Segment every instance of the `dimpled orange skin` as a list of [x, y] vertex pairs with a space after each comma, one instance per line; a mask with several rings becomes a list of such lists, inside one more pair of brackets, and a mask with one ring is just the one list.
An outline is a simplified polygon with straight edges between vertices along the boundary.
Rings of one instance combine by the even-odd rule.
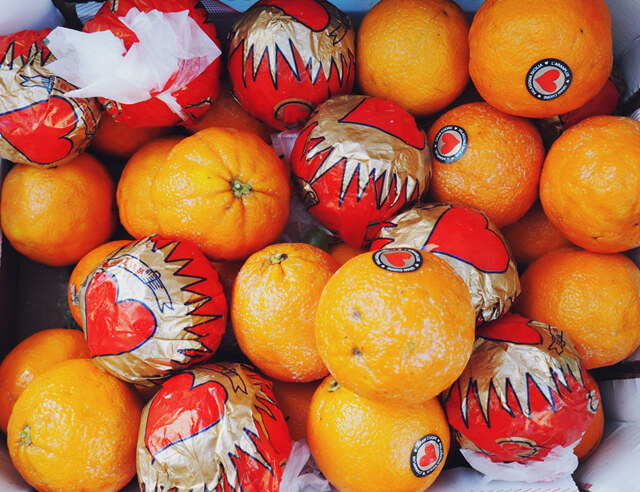
[[469, 81], [468, 66], [468, 33], [469, 25], [464, 13], [458, 5], [448, 0], [383, 0], [367, 12], [358, 30], [356, 50], [357, 82], [364, 93], [393, 101], [403, 106], [415, 116], [423, 116], [437, 112], [453, 102], [462, 92]]
[[550, 252], [531, 263], [521, 277], [522, 293], [514, 305], [513, 310], [526, 317], [552, 325], [566, 332], [572, 339], [587, 369], [591, 369], [615, 364], [630, 355], [640, 344], [640, 272], [632, 260], [621, 254], [598, 254], [571, 247], [565, 247]]
[[165, 163], [157, 172], [152, 188], [152, 197], [157, 213], [158, 222], [164, 235], [193, 242], [205, 254], [213, 260], [232, 260], [243, 259], [276, 240], [284, 228], [288, 217], [290, 192], [288, 176], [284, 164], [270, 147], [254, 133], [228, 128], [210, 127], [185, 138], [173, 148]]
[[104, 259], [114, 251], [132, 243], [128, 240], [115, 240], [103, 244], [95, 248], [81, 258], [74, 268], [70, 276], [67, 291], [67, 299], [71, 314], [78, 325], [82, 326], [82, 319], [80, 314], [78, 294], [81, 285], [89, 273]]
[[326, 283], [339, 267], [338, 262], [321, 249], [304, 243], [284, 243], [269, 246], [250, 256], [240, 270], [234, 284], [231, 305], [231, 316], [234, 332], [242, 352], [263, 372], [270, 377], [286, 381], [309, 382], [326, 376], [328, 372], [317, 351], [315, 337], [315, 314], [320, 296]]
[[107, 170], [95, 157], [85, 153], [66, 164], [48, 169], [40, 169], [33, 166], [15, 165], [6, 176], [2, 188], [0, 207], [0, 218], [2, 230], [16, 250], [34, 261], [52, 266], [62, 266], [74, 263], [93, 248], [107, 241], [114, 231], [117, 223], [114, 182]]
[[516, 221], [526, 213], [538, 196], [538, 184], [545, 153], [541, 137], [536, 128], [528, 120], [503, 113], [484, 102], [465, 104], [452, 109], [440, 117], [431, 127], [428, 133], [429, 144], [432, 151], [435, 138], [439, 130], [448, 125], [455, 125], [463, 128], [467, 134], [468, 142], [466, 151], [456, 162], [444, 163], [432, 158], [432, 179], [428, 193], [432, 201], [460, 203], [482, 210], [496, 226], [503, 227]]
[[[335, 378], [327, 377], [314, 393], [309, 409], [307, 433], [310, 450], [320, 469], [328, 480], [340, 491], [359, 492], [422, 492], [434, 482], [443, 468], [450, 446], [450, 433], [445, 414], [436, 397], [419, 404], [399, 407], [362, 398], [342, 386], [335, 387]], [[443, 458], [434, 471], [424, 477], [417, 477], [411, 470], [411, 452], [416, 442], [426, 435], [438, 436], [442, 444]]]
[[123, 170], [117, 186], [116, 195], [119, 212], [120, 222], [130, 235], [139, 240], [146, 236], [159, 233], [160, 229], [151, 195], [153, 180], [157, 172], [164, 163], [171, 150], [184, 137], [174, 136], [158, 139], [148, 143], [138, 150], [128, 161]]
[[517, 221], [501, 230], [502, 234], [508, 242], [518, 266], [525, 266], [550, 251], [571, 244], [546, 216], [539, 201], [536, 201], [526, 214]]
[[6, 434], [8, 421], [14, 405], [24, 388], [39, 374], [57, 363], [68, 359], [81, 358], [89, 358], [89, 350], [82, 331], [62, 328], [55, 328], [40, 331], [22, 341], [5, 357], [0, 365], [0, 430]]
[[446, 262], [435, 255], [417, 252], [423, 257], [423, 266], [412, 272], [394, 272], [385, 270], [374, 264], [373, 253], [365, 253], [350, 260], [341, 267], [328, 282], [321, 296], [316, 315], [316, 340], [319, 353], [330, 372], [343, 386], [366, 398], [406, 405], [419, 403], [434, 397], [453, 383], [462, 372], [470, 356], [475, 337], [475, 319], [468, 287]]
[[121, 490], [136, 474], [135, 452], [141, 409], [141, 403], [134, 389], [122, 381], [103, 372], [89, 359], [74, 359], [57, 364], [35, 378], [19, 398], [9, 421], [7, 441], [10, 455], [14, 465], [26, 481], [40, 492], [59, 491], [72, 492]]
[[[610, 14], [604, 0], [487, 0], [481, 5], [472, 22], [469, 33], [469, 72], [476, 88], [485, 101], [504, 112], [526, 117], [541, 118], [565, 113], [580, 107], [596, 95], [606, 82], [610, 74], [613, 62]], [[528, 92], [526, 85], [527, 73], [534, 64], [548, 58], [558, 59], [568, 65], [572, 73], [572, 81], [567, 90], [557, 98], [548, 100], [539, 100]]]
[[583, 121], [563, 133], [553, 144], [545, 160], [540, 181], [540, 198], [546, 214], [554, 225], [571, 241], [581, 247], [595, 252], [614, 253], [628, 250], [640, 245], [640, 122], [628, 117], [596, 116]]

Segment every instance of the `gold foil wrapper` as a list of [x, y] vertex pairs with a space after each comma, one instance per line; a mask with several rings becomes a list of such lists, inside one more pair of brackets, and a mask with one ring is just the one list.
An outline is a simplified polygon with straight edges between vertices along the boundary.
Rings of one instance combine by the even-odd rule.
[[102, 110], [96, 98], [75, 98], [65, 95], [78, 87], [51, 73], [46, 66], [56, 59], [44, 46], [42, 41], [49, 30], [41, 31], [25, 31], [12, 35], [15, 39], [8, 43], [0, 37], [0, 45], [5, 47], [4, 52], [0, 52], [0, 157], [18, 163], [44, 167], [60, 165], [74, 158], [88, 147], [100, 121]]
[[150, 236], [118, 250], [102, 262], [85, 280], [79, 290], [80, 309], [83, 327], [93, 361], [104, 370], [127, 382], [149, 386], [186, 367], [209, 358], [217, 348], [225, 328], [227, 308], [222, 288], [215, 270], [204, 256], [192, 244], [163, 239], [156, 236]]
[[495, 320], [509, 310], [514, 300], [520, 293], [520, 283], [516, 265], [508, 245], [500, 232], [481, 211], [466, 206], [455, 204], [436, 203], [415, 207], [397, 215], [385, 223], [378, 235], [373, 241], [371, 249], [407, 247], [428, 251], [439, 256], [450, 264], [469, 287], [478, 323]]
[[284, 418], [274, 399], [271, 384], [257, 374], [248, 366], [235, 363], [203, 364], [175, 376], [164, 383], [161, 389], [143, 409], [137, 447], [137, 463], [138, 481], [143, 491], [161, 490], [177, 492], [200, 491], [245, 491], [278, 492], [283, 467], [291, 449], [291, 442]]

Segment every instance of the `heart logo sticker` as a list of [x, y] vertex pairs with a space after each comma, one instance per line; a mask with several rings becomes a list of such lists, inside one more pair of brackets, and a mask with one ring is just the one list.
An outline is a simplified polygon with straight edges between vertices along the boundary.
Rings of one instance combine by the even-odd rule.
[[118, 299], [118, 279], [109, 273], [103, 271], [96, 274], [88, 285], [85, 296], [85, 301], [87, 317], [86, 322], [86, 337], [91, 357], [123, 354], [134, 350], [143, 344], [152, 337], [156, 330], [156, 321], [151, 309], [137, 299]]
[[404, 273], [416, 271], [422, 264], [423, 260], [421, 255], [417, 250], [406, 248], [391, 248], [378, 250], [374, 252], [372, 257], [375, 264], [382, 269], [393, 272]]
[[540, 61], [533, 65], [527, 73], [526, 82], [527, 91], [535, 97], [541, 100], [549, 100], [557, 98], [567, 90], [572, 80], [572, 73], [568, 65], [561, 61], [556, 59], [549, 58]]
[[435, 137], [432, 149], [433, 154], [436, 160], [443, 163], [451, 163], [460, 159], [466, 152], [468, 144], [468, 137], [466, 132], [463, 128], [456, 125], [447, 125], [439, 130]]
[[453, 205], [440, 216], [434, 225], [425, 245], [422, 249], [440, 253], [464, 262], [485, 273], [503, 273], [509, 268], [510, 256], [503, 241], [493, 230], [489, 229], [489, 222], [483, 214], [470, 208], [457, 205]]
[[424, 436], [414, 444], [410, 457], [410, 466], [414, 475], [418, 477], [424, 477], [434, 472], [443, 460], [444, 455], [442, 442], [438, 435], [430, 434]]
[[165, 382], [150, 405], [145, 428], [145, 444], [150, 453], [154, 457], [162, 451], [176, 444], [187, 440], [215, 426], [224, 416], [225, 404], [228, 397], [225, 387], [215, 381], [207, 381], [196, 385], [194, 373], [187, 372], [175, 376]]

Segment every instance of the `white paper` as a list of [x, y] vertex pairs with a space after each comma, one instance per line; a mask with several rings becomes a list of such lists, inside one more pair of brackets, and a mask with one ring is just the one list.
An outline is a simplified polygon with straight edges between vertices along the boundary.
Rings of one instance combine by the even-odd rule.
[[47, 28], [54, 28], [64, 23], [64, 18], [50, 0], [0, 0], [0, 35], [6, 35], [25, 30], [41, 30]]
[[336, 491], [322, 475], [310, 454], [308, 446], [305, 440], [293, 441], [292, 449], [285, 467], [280, 487], [280, 492], [332, 492]]
[[574, 475], [577, 482], [586, 492], [640, 492], [640, 481], [638, 477], [640, 465], [640, 423], [607, 422], [603, 439], [593, 455], [578, 467]]
[[[66, 94], [72, 97], [102, 97], [126, 104], [133, 104], [147, 100], [154, 96], [161, 100], [174, 112], [184, 119], [188, 118], [171, 93], [185, 86], [203, 72], [221, 53], [217, 46], [189, 15], [187, 11], [167, 13], [156, 10], [142, 12], [133, 7], [121, 20], [140, 40], [126, 51], [123, 42], [110, 31], [86, 33], [58, 27], [46, 38], [47, 46], [57, 59], [46, 67], [53, 73], [80, 88]], [[160, 92], [173, 77], [175, 78], [167, 89]]]
[[486, 477], [477, 471], [468, 468], [460, 467], [443, 471], [428, 490], [430, 492], [578, 492], [580, 491], [571, 477], [567, 477], [551, 482], [533, 483], [529, 483], [502, 481], [495, 481], [487, 482]]

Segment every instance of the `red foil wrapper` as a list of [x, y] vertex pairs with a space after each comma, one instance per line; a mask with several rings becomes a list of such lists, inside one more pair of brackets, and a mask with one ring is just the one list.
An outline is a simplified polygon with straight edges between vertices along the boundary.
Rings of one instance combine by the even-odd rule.
[[241, 15], [231, 30], [228, 66], [234, 93], [241, 104], [251, 115], [280, 130], [297, 128], [303, 125], [317, 105], [333, 95], [348, 94], [353, 88], [355, 72], [354, 30], [349, 17], [329, 2], [322, 0], [261, 0]]
[[24, 31], [0, 37], [0, 157], [19, 163], [43, 167], [57, 166], [74, 158], [88, 147], [99, 123], [102, 109], [95, 98], [69, 98], [66, 93], [77, 88], [63, 79], [55, 76], [47, 69], [47, 65], [55, 59], [42, 42], [51, 30], [47, 29], [40, 31]]
[[[469, 363], [461, 376], [444, 397], [445, 411], [462, 449], [497, 463], [518, 463], [541, 462], [559, 455], [558, 451], [568, 449], [570, 453], [589, 425], [600, 405], [600, 397], [595, 384], [587, 372], [570, 337], [556, 328], [509, 313], [498, 320], [481, 326], [477, 331], [477, 338]], [[567, 476], [571, 470], [556, 470]], [[536, 480], [550, 480], [551, 478], [538, 476]]]
[[452, 266], [456, 272], [468, 285], [476, 315], [477, 323], [495, 320], [510, 308], [514, 300], [520, 293], [520, 283], [516, 265], [510, 250], [500, 231], [489, 220], [483, 212], [467, 206], [456, 204], [435, 203], [412, 208], [395, 216], [384, 223], [381, 230], [371, 244], [371, 249], [407, 247], [430, 252], [439, 256]]
[[[107, 98], [98, 98], [108, 113], [118, 122], [133, 127], [171, 126], [180, 123], [187, 125], [204, 115], [218, 95], [220, 90], [221, 57], [217, 57], [200, 75], [184, 86], [171, 94], [190, 119], [185, 121], [162, 101], [156, 97], [134, 104], [124, 104]], [[157, 10], [161, 12], [179, 12], [187, 10], [189, 15], [210, 38], [220, 47], [215, 25], [207, 21], [207, 12], [198, 0], [107, 0], [93, 19], [87, 21], [82, 31], [86, 32], [111, 31], [115, 36], [122, 39], [127, 50], [137, 41], [137, 36], [118, 19], [128, 13], [133, 7], [143, 12]], [[170, 79], [164, 88], [169, 88], [174, 80]]]
[[297, 139], [290, 157], [294, 183], [309, 213], [348, 244], [357, 248], [377, 235], [384, 222], [420, 197], [428, 185], [431, 173], [431, 163], [425, 135], [408, 112], [394, 102], [374, 97], [355, 95], [333, 97], [320, 105]]
[[116, 251], [101, 263], [85, 280], [79, 290], [81, 320], [90, 354], [96, 364], [104, 370], [130, 383], [151, 386], [155, 381], [165, 379], [172, 373], [208, 359], [218, 347], [225, 329], [227, 306], [218, 274], [203, 254], [192, 243], [172, 241], [156, 236], [149, 236]]
[[260, 376], [249, 366], [235, 363], [203, 364], [179, 374], [165, 381], [160, 390], [143, 409], [137, 449], [137, 464], [138, 480], [142, 491], [162, 490], [176, 492], [200, 491], [235, 492], [278, 492], [285, 463], [293, 446], [284, 418], [275, 400], [271, 383]]

